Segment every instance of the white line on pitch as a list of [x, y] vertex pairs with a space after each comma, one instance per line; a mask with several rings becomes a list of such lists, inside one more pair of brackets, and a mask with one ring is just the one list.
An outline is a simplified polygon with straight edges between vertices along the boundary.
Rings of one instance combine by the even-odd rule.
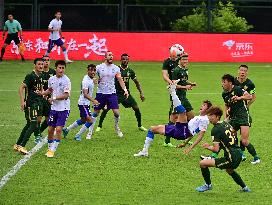
[[45, 145], [47, 141], [47, 137], [45, 137], [42, 141], [33, 148], [30, 150], [28, 154], [24, 156], [24, 158], [19, 161], [18, 162], [5, 176], [3, 176], [0, 182], [0, 191], [10, 179], [13, 176], [18, 172], [23, 165], [25, 165], [28, 160]]

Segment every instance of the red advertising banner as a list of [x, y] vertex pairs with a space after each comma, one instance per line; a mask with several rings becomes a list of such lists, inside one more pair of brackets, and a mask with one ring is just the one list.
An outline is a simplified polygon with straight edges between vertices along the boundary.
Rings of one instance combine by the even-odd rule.
[[[184, 47], [185, 51], [189, 53], [189, 58], [191, 62], [272, 62], [270, 54], [271, 50], [272, 35], [266, 34], [220, 34], [186, 33], [131, 33], [109, 32], [63, 32], [64, 39], [68, 50], [68, 55], [71, 60], [102, 60], [104, 52], [108, 50], [112, 51], [115, 56], [115, 58], [123, 53], [128, 53], [133, 61], [161, 61], [169, 56], [168, 49], [172, 44], [179, 43]], [[49, 32], [44, 32], [24, 31], [24, 43], [26, 47], [25, 55], [26, 59], [33, 59], [44, 55], [48, 45], [48, 40]], [[17, 46], [12, 42], [7, 48], [4, 59], [20, 59]], [[53, 59], [63, 59], [63, 55], [60, 48], [55, 47], [49, 56]], [[0, 46], [5, 42], [2, 39]]]

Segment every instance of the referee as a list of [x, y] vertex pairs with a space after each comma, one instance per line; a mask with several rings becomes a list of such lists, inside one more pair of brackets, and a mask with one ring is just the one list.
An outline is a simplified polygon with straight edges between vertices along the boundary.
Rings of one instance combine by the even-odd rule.
[[[5, 22], [3, 31], [3, 35], [2, 37], [4, 41], [6, 31], [8, 31], [8, 34], [6, 38], [2, 47], [1, 52], [0, 61], [2, 61], [7, 45], [10, 45], [12, 39], [19, 48], [20, 40], [18, 36], [18, 32], [20, 32], [20, 37], [22, 40], [22, 28], [20, 24], [17, 20], [14, 19], [12, 14], [9, 14], [8, 16], [8, 20]], [[25, 61], [23, 54], [20, 53], [22, 61]]]

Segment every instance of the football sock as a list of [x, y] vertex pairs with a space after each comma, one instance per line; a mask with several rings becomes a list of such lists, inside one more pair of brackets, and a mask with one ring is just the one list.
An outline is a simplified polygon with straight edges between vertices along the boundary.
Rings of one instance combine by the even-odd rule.
[[134, 110], [138, 125], [138, 127], [141, 127], [142, 126], [141, 119], [141, 113], [139, 109], [140, 108], [133, 108], [133, 110]]
[[25, 147], [25, 146], [29, 139], [32, 133], [38, 128], [38, 124], [37, 121], [34, 121], [30, 122], [30, 125], [26, 131], [22, 141], [21, 144], [21, 146]]
[[210, 172], [208, 168], [201, 168], [202, 175], [206, 184], [209, 185], [211, 185]]
[[180, 113], [186, 112], [186, 110], [181, 103], [181, 102], [175, 92], [173, 93], [171, 93], [173, 105], [177, 112]]
[[119, 114], [114, 114], [115, 127], [119, 127], [119, 122], [120, 118]]
[[240, 143], [240, 149], [244, 152], [245, 151], [245, 147], [242, 142], [241, 140]]
[[250, 142], [247, 147], [246, 145], [246, 147], [247, 149], [250, 154], [254, 157], [257, 155], [256, 151], [254, 147]]
[[48, 139], [48, 149], [51, 149], [51, 147], [54, 141], [52, 138], [52, 140]]
[[49, 56], [50, 51], [47, 50], [45, 54], [45, 56]]
[[22, 130], [20, 135], [16, 143], [17, 145], [21, 145], [22, 142], [25, 134], [28, 129], [30, 125], [30, 123], [28, 120], [27, 123]]
[[73, 129], [83, 124], [82, 120], [80, 119], [77, 120], [69, 126], [66, 128], [69, 130]]
[[54, 140], [50, 149], [55, 152], [60, 142], [60, 140], [58, 139], [54, 139]]
[[109, 110], [107, 109], [103, 109], [103, 110], [100, 116], [98, 127], [101, 127], [102, 129], [102, 125], [105, 118]]
[[48, 127], [47, 120], [45, 120], [41, 123], [40, 128], [40, 133], [41, 133]]
[[88, 128], [93, 124], [89, 122], [86, 122], [81, 128], [77, 134], [78, 135], [82, 135], [87, 129], [88, 131]]
[[35, 139], [41, 137], [40, 124], [39, 122], [38, 125], [37, 129], [34, 130], [34, 135]]
[[89, 128], [89, 133], [92, 133], [96, 122], [96, 117], [92, 117], [93, 122], [92, 123], [92, 124]]
[[210, 156], [214, 158], [217, 158], [219, 153], [220, 152], [213, 152]]
[[1, 51], [1, 58], [3, 58], [5, 52], [5, 48], [2, 48]]
[[144, 147], [144, 149], [148, 149], [153, 141], [154, 139], [154, 133], [150, 130], [148, 130], [148, 131], [145, 142]]
[[68, 58], [68, 54], [66, 49], [64, 50], [63, 48], [63, 54], [66, 61]]
[[170, 141], [171, 137], [169, 136], [165, 136], [165, 142], [166, 144], [170, 143]]
[[231, 175], [230, 173], [230, 175], [236, 183], [242, 187], [242, 188], [246, 187], [245, 183], [244, 182], [241, 178], [239, 174], [238, 173], [234, 171]]

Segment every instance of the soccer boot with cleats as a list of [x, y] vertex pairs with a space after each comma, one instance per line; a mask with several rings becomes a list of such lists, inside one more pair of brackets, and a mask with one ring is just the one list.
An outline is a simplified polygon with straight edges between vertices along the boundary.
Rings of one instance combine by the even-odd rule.
[[119, 127], [115, 127], [115, 131], [117, 135], [121, 138], [123, 137], [123, 134]]
[[200, 192], [204, 192], [212, 189], [212, 185], [209, 185], [205, 184], [196, 188], [196, 191]]
[[144, 149], [138, 152], [139, 153], [134, 154], [134, 157], [148, 157], [148, 151]]
[[66, 128], [64, 128], [62, 129], [63, 137], [66, 138], [69, 132], [70, 131]]
[[148, 130], [144, 127], [142, 126], [137, 128], [141, 131], [147, 132]]
[[170, 143], [166, 143], [164, 142], [163, 146], [165, 147], [176, 148], [176, 146], [169, 142]]
[[28, 154], [28, 152], [26, 148], [21, 146], [18, 148], [18, 150], [19, 152], [24, 155]]
[[102, 128], [101, 127], [97, 127], [95, 131], [98, 132], [100, 132]]
[[13, 150], [15, 151], [19, 151], [19, 148], [22, 146], [15, 144], [13, 146]]
[[81, 141], [81, 136], [79, 135], [75, 135], [74, 139], [77, 141]]
[[251, 162], [251, 164], [255, 164], [253, 165], [260, 163], [261, 161], [259, 157], [257, 156], [255, 157], [254, 158]]
[[247, 186], [239, 190], [241, 192], [251, 192], [251, 191]]
[[48, 150], [46, 154], [47, 157], [49, 158], [53, 158], [54, 156], [54, 154], [55, 152], [51, 150]]

